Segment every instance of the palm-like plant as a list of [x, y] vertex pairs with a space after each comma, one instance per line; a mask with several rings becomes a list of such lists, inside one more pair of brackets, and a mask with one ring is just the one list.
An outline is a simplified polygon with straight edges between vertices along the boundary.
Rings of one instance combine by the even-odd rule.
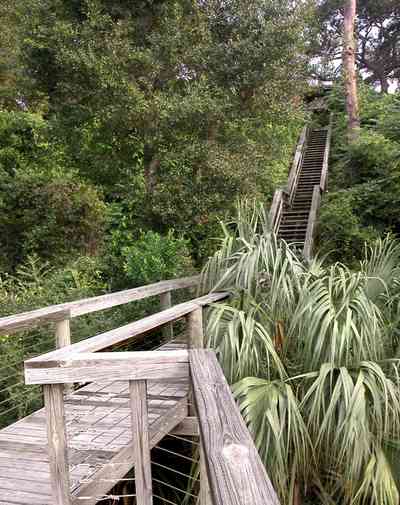
[[263, 208], [241, 204], [237, 222], [224, 226], [224, 237], [219, 251], [210, 259], [203, 272], [202, 285], [204, 290], [228, 290], [233, 294], [228, 304], [214, 306], [209, 313], [207, 331], [209, 345], [215, 349], [227, 377], [232, 385], [243, 414], [272, 480], [284, 504], [299, 504], [303, 496], [326, 503], [383, 505], [399, 505], [396, 467], [400, 422], [400, 396], [397, 351], [398, 346], [397, 329], [400, 318], [400, 245], [391, 238], [379, 241], [368, 249], [357, 273], [340, 264], [326, 267], [320, 259], [307, 266], [301, 258], [271, 232]]

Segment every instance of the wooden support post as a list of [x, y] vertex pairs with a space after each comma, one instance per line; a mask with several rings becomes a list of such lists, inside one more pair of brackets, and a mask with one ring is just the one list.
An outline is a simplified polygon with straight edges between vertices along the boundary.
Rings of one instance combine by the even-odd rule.
[[[70, 321], [69, 319], [64, 319], [56, 323], [56, 348], [59, 349], [71, 345]], [[74, 391], [73, 384], [65, 384], [64, 387], [65, 393], [69, 394]]]
[[187, 327], [189, 344], [189, 348], [194, 349], [199, 349], [204, 348], [204, 341], [203, 318], [203, 312], [201, 306], [188, 314], [187, 319]]
[[147, 384], [143, 379], [138, 381], [129, 381], [130, 399], [132, 426], [132, 440], [135, 471], [136, 501], [137, 505], [152, 505], [153, 501], [152, 488], [151, 461], [150, 453], [149, 432], [147, 398]]
[[[162, 293], [160, 296], [160, 302], [161, 310], [165, 310], [172, 307], [171, 294], [170, 290], [169, 292]], [[171, 322], [163, 326], [163, 328], [162, 332], [164, 340], [168, 341], [172, 340], [173, 336], [173, 323]]]
[[63, 393], [64, 389], [62, 384], [55, 384], [53, 385], [46, 385], [43, 387], [46, 412], [49, 463], [51, 483], [54, 505], [71, 505], [70, 483], [69, 472], [68, 458], [67, 437], [65, 424], [64, 397]]
[[[187, 315], [188, 345], [190, 349], [203, 349], [205, 344], [204, 339], [203, 316], [203, 309], [200, 307]], [[205, 455], [201, 443], [200, 445], [199, 451], [200, 463], [200, 491], [198, 499], [198, 505], [212, 505], [209, 485], [205, 462]], [[191, 403], [189, 407], [189, 416], [197, 416], [194, 402], [193, 392], [191, 395]]]
[[69, 319], [65, 319], [56, 323], [56, 348], [59, 349], [63, 347], [71, 345], [70, 323]]
[[[200, 349], [204, 348], [204, 340], [203, 319], [203, 315], [202, 308], [198, 307], [186, 316], [188, 339], [188, 347], [191, 349]], [[193, 394], [190, 395], [189, 416], [196, 416], [196, 412], [193, 403]]]

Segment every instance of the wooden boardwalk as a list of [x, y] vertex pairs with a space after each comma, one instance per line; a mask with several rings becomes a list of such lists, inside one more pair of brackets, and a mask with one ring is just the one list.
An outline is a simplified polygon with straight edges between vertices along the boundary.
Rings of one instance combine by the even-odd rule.
[[[133, 464], [122, 463], [118, 463], [118, 455], [132, 443], [131, 416], [129, 402], [128, 381], [107, 382], [92, 383], [67, 396], [65, 402], [65, 413], [67, 430], [72, 494], [77, 503], [88, 504], [97, 502], [118, 482], [121, 471], [126, 473], [132, 468]], [[51, 495], [50, 473], [47, 449], [46, 414], [44, 408], [0, 431], [0, 505], [53, 505], [54, 501]], [[161, 381], [148, 381], [149, 430], [152, 435], [150, 443], [154, 447], [163, 436], [162, 420], [170, 418], [172, 414], [187, 409], [186, 399], [188, 388], [188, 381], [176, 380], [163, 380]], [[161, 350], [174, 350], [186, 348], [185, 344], [175, 343], [162, 346]]]
[[[48, 322], [55, 322], [56, 350], [25, 360], [25, 385], [43, 385], [44, 408], [0, 431], [0, 505], [94, 505], [106, 499], [109, 492], [134, 469], [135, 489], [114, 498], [135, 497], [134, 504], [152, 505], [154, 496], [160, 498], [153, 490], [153, 483], [161, 483], [152, 473], [151, 451], [166, 435], [200, 437], [199, 453], [200, 465], [198, 493], [198, 505], [279, 505], [278, 499], [213, 351], [204, 350], [203, 312], [205, 308], [229, 297], [229, 293], [214, 292], [176, 305], [171, 304], [171, 290], [194, 287], [199, 282], [197, 277], [162, 282], [125, 291], [50, 307], [0, 319], [0, 335], [23, 331]], [[104, 332], [76, 343], [71, 343], [69, 319], [155, 295], [160, 295], [161, 311], [115, 329]], [[156, 330], [166, 343], [154, 351], [127, 351], [119, 347]], [[185, 322], [185, 341], [173, 340], [173, 322]], [[79, 384], [80, 388], [71, 393], [71, 384]], [[181, 491], [173, 484], [170, 489]], [[126, 480], [133, 480], [130, 474]]]

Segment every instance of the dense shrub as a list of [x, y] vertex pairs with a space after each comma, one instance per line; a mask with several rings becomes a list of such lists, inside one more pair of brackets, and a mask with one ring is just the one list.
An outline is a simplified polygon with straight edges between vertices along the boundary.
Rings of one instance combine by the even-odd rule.
[[60, 171], [40, 172], [31, 169], [18, 171], [12, 175], [4, 175], [0, 183], [0, 263], [6, 270], [12, 270], [30, 254], [36, 254], [44, 259], [51, 260], [56, 264], [62, 264], [81, 253], [95, 253], [101, 244], [104, 227], [104, 217], [105, 207], [98, 193], [92, 186], [80, 181], [70, 174]]

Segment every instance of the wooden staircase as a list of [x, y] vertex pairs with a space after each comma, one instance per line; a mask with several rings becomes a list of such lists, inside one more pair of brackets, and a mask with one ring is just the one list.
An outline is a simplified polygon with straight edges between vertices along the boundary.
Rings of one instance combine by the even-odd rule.
[[326, 189], [327, 176], [331, 134], [331, 123], [328, 127], [315, 129], [304, 128], [297, 147], [292, 167], [289, 175], [287, 187], [276, 191], [270, 214], [270, 220], [273, 228], [279, 237], [303, 252], [304, 257], [308, 260], [312, 257], [312, 250], [321, 195]]

